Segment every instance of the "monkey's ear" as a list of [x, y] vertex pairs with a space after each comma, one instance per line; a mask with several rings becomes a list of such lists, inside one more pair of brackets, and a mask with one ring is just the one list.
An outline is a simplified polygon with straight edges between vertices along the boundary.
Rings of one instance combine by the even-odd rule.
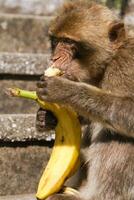
[[123, 41], [126, 37], [125, 29], [124, 24], [125, 23], [119, 22], [115, 22], [117, 23], [112, 23], [110, 26], [108, 35], [111, 42], [118, 42], [116, 43]]

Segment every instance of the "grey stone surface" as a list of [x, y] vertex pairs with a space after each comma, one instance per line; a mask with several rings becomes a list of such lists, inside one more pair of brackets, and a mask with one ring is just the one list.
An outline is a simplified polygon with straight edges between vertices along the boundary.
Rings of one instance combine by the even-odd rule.
[[38, 81], [29, 81], [11, 80], [0, 80], [0, 114], [13, 114], [20, 113], [24, 114], [25, 113], [29, 114], [32, 113], [36, 113], [39, 107], [35, 101], [30, 100], [22, 98], [15, 98], [7, 96], [5, 93], [6, 88], [14, 87], [18, 87], [22, 89], [24, 89], [31, 90], [31, 91], [36, 89], [36, 82]]
[[[36, 103], [32, 101], [23, 99], [14, 98], [10, 98], [5, 95], [5, 89], [11, 87], [19, 87], [23, 89], [31, 90], [35, 90], [36, 88], [36, 84], [38, 79], [35, 81], [29, 80], [29, 76], [26, 77], [25, 75], [39, 75], [39, 76], [44, 73], [44, 70], [48, 67], [49, 63], [49, 55], [47, 54], [33, 54], [13, 53], [1, 53], [0, 56], [0, 79], [1, 77], [0, 84], [0, 94], [1, 92], [0, 99], [0, 113], [34, 113], [37, 111], [38, 107]], [[15, 75], [18, 80], [20, 77], [17, 78], [17, 75], [23, 75], [25, 76], [21, 77], [26, 79], [25, 81], [15, 80], [11, 80], [12, 76], [9, 80], [4, 80], [5, 75]]]
[[18, 195], [4, 196], [0, 196], [0, 200], [36, 200], [35, 195], [33, 194], [30, 194], [26, 195]]
[[49, 63], [49, 55], [47, 54], [35, 54], [17, 53], [0, 53], [0, 74], [8, 74], [31, 75], [39, 75], [43, 74], [45, 69], [48, 67]]
[[4, 115], [0, 115], [0, 140], [5, 141], [9, 141], [13, 142], [18, 141], [25, 141], [38, 140], [42, 140], [51, 141], [54, 137], [54, 133], [53, 131], [40, 133], [36, 131], [35, 126], [35, 115], [29, 114], [12, 114], [6, 115], [2, 114]]
[[[24, 144], [24, 148], [23, 146], [9, 147], [1, 147], [0, 150], [0, 196], [9, 195], [23, 194], [27, 194], [36, 193], [37, 188], [39, 180], [48, 160], [50, 155], [51, 150], [49, 147], [43, 146], [43, 144], [39, 146], [37, 145], [28, 145]], [[33, 200], [28, 198], [29, 199], [23, 198], [26, 200]], [[21, 199], [17, 199], [15, 200], [19, 200]]]
[[0, 12], [13, 13], [33, 14], [38, 15], [53, 15], [55, 11], [65, 0], [0, 0]]
[[20, 52], [27, 53], [25, 52], [36, 53], [43, 53], [48, 52], [49, 44], [47, 34], [48, 30], [48, 26], [51, 19], [51, 17], [36, 17], [30, 16], [14, 15], [10, 15], [0, 14], [0, 51], [3, 52]]

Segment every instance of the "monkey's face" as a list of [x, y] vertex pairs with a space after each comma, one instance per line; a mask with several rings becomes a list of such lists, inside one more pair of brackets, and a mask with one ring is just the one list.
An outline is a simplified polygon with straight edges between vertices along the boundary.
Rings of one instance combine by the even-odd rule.
[[[89, 70], [88, 66], [87, 68], [87, 63], [89, 59], [89, 55], [91, 55], [94, 53], [93, 49], [90, 48], [90, 49], [85, 45], [79, 42], [77, 42], [67, 38], [61, 38], [51, 37], [52, 57], [51, 55], [52, 66], [58, 68], [63, 72], [63, 76], [71, 80], [76, 81], [83, 82], [87, 82], [89, 83], [93, 77], [93, 70]], [[91, 75], [92, 73], [92, 77], [91, 79]]]

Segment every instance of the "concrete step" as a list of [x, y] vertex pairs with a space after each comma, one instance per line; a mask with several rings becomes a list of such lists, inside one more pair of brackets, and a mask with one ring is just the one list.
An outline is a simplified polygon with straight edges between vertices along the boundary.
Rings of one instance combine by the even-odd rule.
[[[51, 152], [51, 148], [46, 145], [50, 144], [45, 142], [41, 141], [43, 142], [19, 143], [0, 143], [0, 196], [9, 195], [24, 194], [31, 193], [35, 193], [37, 189], [38, 183], [42, 173], [48, 161]], [[10, 200], [13, 199], [12, 197]], [[18, 200], [20, 199], [15, 199]], [[1, 200], [1, 196], [0, 199]]]
[[0, 52], [21, 52], [26, 53], [24, 52], [35, 53], [43, 53], [48, 52], [49, 44], [47, 35], [49, 22], [53, 18], [49, 17], [42, 17], [30, 15], [24, 15], [4, 14], [0, 14]]
[[0, 196], [0, 200], [36, 200], [35, 195], [33, 194], [30, 194], [26, 195], [18, 195], [4, 196]]
[[37, 80], [39, 80], [40, 75], [44, 73], [44, 70], [48, 67], [49, 63], [49, 56], [48, 54], [44, 54], [14, 53], [0, 53], [0, 89], [1, 93], [0, 98], [0, 113], [6, 113], [4, 114], [13, 113], [36, 113], [38, 107], [36, 103], [32, 101], [23, 99], [19, 100], [16, 98], [10, 98], [5, 95], [5, 88], [14, 87], [19, 87], [23, 89], [34, 90], [36, 89], [36, 84]]
[[0, 12], [9, 13], [19, 13], [26, 14], [43, 15], [53, 15], [53, 14], [55, 11], [65, 0], [48, 0], [42, 1], [44, 0], [29, 0], [31, 1], [23, 0], [0, 0]]
[[[18, 79], [11, 80], [12, 78], [12, 76], [7, 77], [5, 77], [10, 79], [5, 80], [0, 80], [0, 114], [18, 114], [20, 113], [25, 114], [36, 113], [39, 107], [35, 101], [30, 100], [22, 98], [21, 99], [16, 98], [8, 97], [5, 93], [6, 88], [14, 87], [18, 87], [24, 89], [31, 90], [35, 90], [36, 88], [36, 84], [37, 80], [35, 78], [35, 81], [31, 80], [30, 77], [28, 76], [19, 77], [17, 76]], [[23, 77], [30, 80], [19, 80], [20, 78], [24, 78]], [[4, 77], [9, 75], [0, 75], [0, 77]], [[13, 78], [16, 78], [16, 76], [14, 77], [13, 75]]]
[[44, 73], [44, 70], [48, 67], [49, 59], [49, 55], [47, 54], [43, 54], [25, 53], [0, 53], [0, 74], [4, 74], [23, 75], [40, 75]]
[[35, 115], [31, 114], [4, 114], [0, 115], [0, 140], [6, 142], [10, 141], [11, 142], [22, 142], [35, 140], [38, 141], [42, 140], [51, 141], [53, 138], [54, 140], [54, 131], [45, 132], [41, 133], [37, 132], [35, 128]]
[[[35, 193], [39, 180], [44, 168], [48, 161], [51, 152], [51, 148], [53, 144], [54, 135], [53, 131], [42, 133], [38, 133], [35, 128], [35, 115], [26, 115], [20, 114], [16, 115], [16, 114], [12, 115], [11, 114], [7, 115], [0, 115], [0, 173], [0, 195], [12, 195], [30, 193]], [[7, 199], [11, 197], [2, 197]], [[15, 200], [19, 199], [19, 195]], [[23, 195], [22, 200], [25, 199]], [[26, 198], [27, 200], [27, 195]], [[29, 196], [28, 199], [29, 200]]]

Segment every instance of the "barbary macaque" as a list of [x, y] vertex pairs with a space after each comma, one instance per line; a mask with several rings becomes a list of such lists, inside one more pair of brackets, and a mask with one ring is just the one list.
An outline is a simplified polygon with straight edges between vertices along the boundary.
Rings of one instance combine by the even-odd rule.
[[[89, 143], [83, 151], [83, 163], [79, 170], [86, 170], [86, 176], [82, 176], [83, 172], [79, 173], [80, 177], [78, 177], [79, 183], [74, 186], [77, 190], [79, 195], [70, 195], [59, 193], [49, 197], [47, 200], [134, 200], [134, 38], [129, 38], [125, 30], [124, 24], [107, 8], [101, 5], [94, 3], [88, 3], [85, 1], [77, 1], [74, 3], [69, 3], [62, 8], [58, 15], [51, 24], [49, 30], [49, 36], [51, 41], [52, 51], [52, 65], [62, 71], [63, 75], [59, 77], [53, 77], [47, 78], [43, 76], [37, 85], [37, 93], [40, 99], [50, 102], [64, 104], [71, 107], [89, 123], [88, 130], [85, 136]], [[42, 110], [37, 113], [37, 128], [41, 128], [42, 131], [46, 128], [54, 128], [57, 122], [52, 113]], [[50, 118], [54, 123], [50, 125]]]

